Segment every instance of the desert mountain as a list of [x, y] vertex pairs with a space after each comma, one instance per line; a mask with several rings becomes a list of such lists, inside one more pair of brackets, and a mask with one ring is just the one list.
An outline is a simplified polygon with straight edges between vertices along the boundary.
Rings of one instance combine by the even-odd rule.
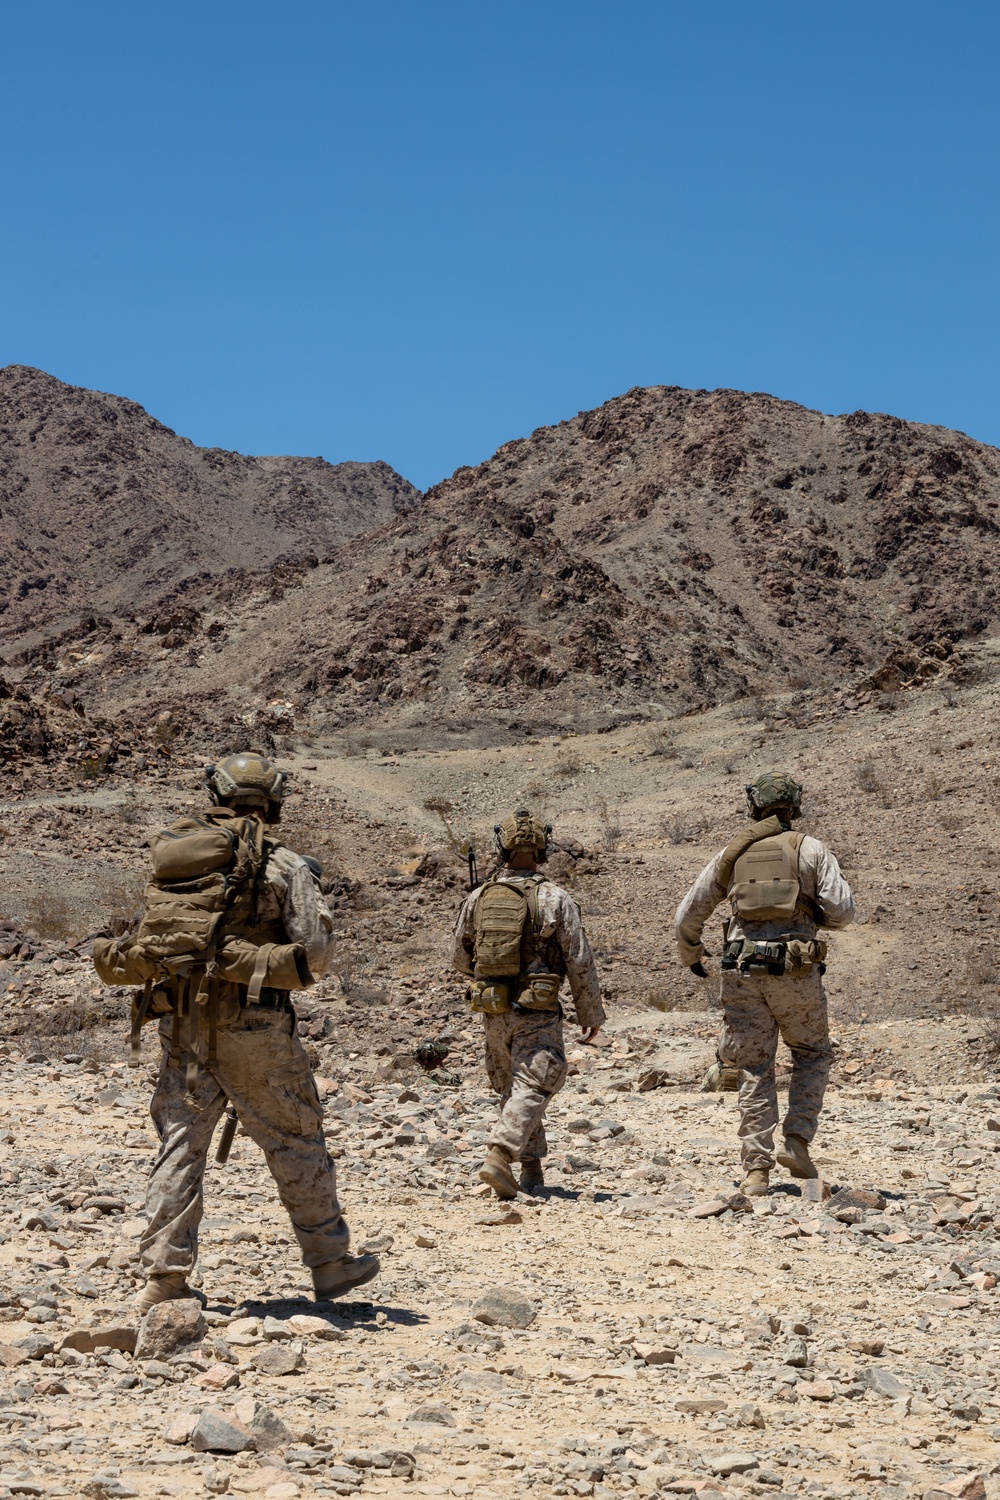
[[36, 369], [14, 366], [0, 370], [0, 587], [4, 603], [3, 638], [22, 647], [78, 630], [81, 617], [139, 615], [166, 590], [241, 568], [259, 570], [285, 559], [323, 558], [343, 542], [408, 508], [418, 497], [414, 488], [382, 462], [329, 464], [318, 458], [256, 457], [197, 447], [157, 421], [138, 405], [120, 397], [70, 386]]
[[[292, 705], [296, 723], [321, 734], [362, 722], [369, 729], [582, 729], [700, 708], [755, 693], [796, 689], [809, 697], [856, 684], [889, 690], [952, 668], [964, 644], [991, 631], [998, 611], [1000, 453], [959, 433], [861, 412], [834, 418], [765, 395], [648, 387], [503, 447], [484, 465], [461, 469], [411, 507], [412, 489], [382, 465], [329, 467], [317, 461], [251, 459], [199, 450], [168, 434], [136, 407], [51, 384], [61, 414], [38, 432], [40, 462], [24, 492], [38, 509], [35, 532], [63, 556], [80, 541], [86, 560], [70, 592], [94, 614], [111, 590], [121, 602], [115, 616], [52, 649], [19, 655], [105, 713], [140, 699], [153, 711], [184, 703], [189, 720], [260, 712], [270, 700]], [[58, 459], [85, 429], [88, 468], [84, 533], [62, 491]], [[126, 531], [135, 550], [107, 585], [95, 580], [102, 559], [120, 558]], [[169, 525], [147, 500], [154, 472], [170, 496]], [[11, 606], [44, 618], [49, 588]], [[48, 378], [17, 371], [8, 379], [38, 393]], [[33, 453], [27, 416], [17, 451]], [[7, 627], [8, 660], [17, 664], [17, 643]]]

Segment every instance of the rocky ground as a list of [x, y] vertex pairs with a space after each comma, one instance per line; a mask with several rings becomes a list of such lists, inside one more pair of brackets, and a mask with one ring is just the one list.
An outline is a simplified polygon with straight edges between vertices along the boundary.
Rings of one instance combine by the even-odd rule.
[[[146, 1113], [156, 1055], [151, 1036], [138, 1074], [125, 1068], [126, 993], [100, 990], [87, 961], [91, 935], [126, 925], [139, 902], [147, 832], [198, 801], [199, 762], [167, 733], [132, 733], [127, 752], [81, 768], [60, 706], [35, 704], [51, 734], [49, 751], [8, 762], [0, 854], [6, 901], [0, 933], [3, 1242], [0, 1246], [0, 1493], [108, 1496], [175, 1494], [443, 1494], [800, 1493], [830, 1497], [978, 1493], [955, 1482], [1000, 1468], [995, 1150], [1000, 1144], [1000, 1090], [995, 1085], [995, 734], [998, 700], [987, 646], [969, 687], [905, 691], [887, 708], [873, 692], [835, 694], [804, 711], [797, 694], [592, 736], [545, 736], [492, 748], [288, 742], [295, 787], [284, 822], [289, 843], [322, 855], [338, 934], [337, 972], [300, 1003], [356, 1244], [378, 1244], [385, 1270], [366, 1301], [315, 1316], [286, 1223], [256, 1148], [239, 1137], [228, 1167], [210, 1167], [200, 1281], [209, 1300], [204, 1318], [138, 1328], [131, 1312], [145, 1173], [154, 1142]], [[798, 771], [807, 784], [807, 826], [834, 843], [858, 895], [858, 926], [835, 939], [828, 976], [837, 1058], [817, 1156], [837, 1196], [812, 1200], [780, 1177], [767, 1200], [740, 1200], [733, 1099], [697, 1091], [718, 1030], [713, 991], [677, 969], [669, 920], [683, 887], [739, 823], [742, 782], [772, 763]], [[561, 850], [551, 868], [581, 899], [609, 998], [611, 1054], [574, 1047], [572, 1079], [552, 1110], [548, 1196], [503, 1208], [477, 1187], [475, 1174], [495, 1106], [480, 1063], [476, 1026], [444, 961], [472, 835], [483, 867], [493, 818], [522, 799], [551, 816]], [[425, 1076], [411, 1059], [415, 1042], [445, 1037], [452, 1083]]]
[[883, 1078], [832, 1089], [818, 1158], [827, 1176], [845, 1188], [826, 1201], [780, 1179], [770, 1197], [750, 1203], [736, 1192], [733, 1096], [701, 1095], [694, 1082], [713, 1051], [706, 1017], [617, 1011], [610, 1054], [576, 1048], [570, 1082], [553, 1109], [547, 1197], [499, 1206], [474, 1180], [495, 1103], [474, 1068], [459, 1086], [379, 1079], [371, 1057], [350, 1059], [322, 1044], [320, 1083], [355, 1241], [379, 1251], [385, 1267], [368, 1300], [314, 1314], [292, 1240], [257, 1150], [239, 1139], [228, 1167], [210, 1167], [199, 1281], [210, 1299], [203, 1320], [191, 1303], [137, 1325], [129, 1305], [139, 1277], [134, 1245], [142, 1222], [142, 1178], [154, 1142], [145, 1115], [152, 1067], [136, 1075], [57, 1045], [4, 1047], [2, 1305], [0, 1494], [119, 1496], [254, 1494], [596, 1495], [705, 1493], [908, 1496], [1000, 1467], [1000, 1414], [995, 1159], [1000, 1140], [1000, 1087], [905, 1085]]

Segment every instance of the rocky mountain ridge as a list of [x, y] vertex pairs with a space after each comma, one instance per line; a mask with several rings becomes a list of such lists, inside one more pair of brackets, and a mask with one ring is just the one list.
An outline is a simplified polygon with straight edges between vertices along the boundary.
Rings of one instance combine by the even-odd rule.
[[38, 370], [13, 365], [0, 370], [0, 589], [4, 601], [0, 629], [5, 646], [14, 652], [83, 633], [96, 619], [143, 618], [150, 604], [167, 590], [210, 581], [235, 569], [263, 570], [290, 558], [316, 562], [356, 533], [368, 530], [414, 503], [419, 493], [383, 462], [329, 464], [320, 458], [251, 457], [218, 449], [203, 449], [177, 435], [130, 400], [68, 385]]

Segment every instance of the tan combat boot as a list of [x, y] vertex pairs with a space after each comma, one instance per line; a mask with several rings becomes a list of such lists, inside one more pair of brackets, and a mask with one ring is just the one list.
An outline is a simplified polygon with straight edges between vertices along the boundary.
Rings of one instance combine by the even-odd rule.
[[165, 1301], [189, 1299], [199, 1301], [204, 1305], [207, 1300], [204, 1295], [191, 1287], [181, 1272], [162, 1275], [151, 1275], [145, 1287], [136, 1299], [134, 1305], [138, 1314], [142, 1316], [153, 1307]]
[[769, 1188], [769, 1173], [767, 1169], [757, 1168], [748, 1170], [745, 1180], [741, 1185], [741, 1190], [745, 1195], [750, 1197], [767, 1195]]
[[796, 1135], [788, 1135], [785, 1139], [784, 1148], [777, 1153], [777, 1162], [795, 1177], [805, 1179], [815, 1179], [819, 1175], [817, 1169], [810, 1159], [807, 1142], [801, 1137]]
[[495, 1145], [490, 1147], [486, 1160], [479, 1172], [479, 1179], [492, 1187], [498, 1198], [505, 1201], [516, 1199], [518, 1187], [511, 1171], [511, 1156], [503, 1146]]
[[708, 1070], [702, 1080], [701, 1091], [706, 1093], [723, 1092], [737, 1092], [739, 1087], [739, 1069], [734, 1066], [717, 1061]]
[[376, 1255], [366, 1254], [357, 1257], [348, 1255], [337, 1261], [326, 1263], [312, 1269], [315, 1301], [323, 1301], [335, 1299], [371, 1281], [380, 1271], [380, 1261]]
[[521, 1191], [530, 1194], [538, 1194], [544, 1187], [544, 1178], [542, 1164], [540, 1158], [524, 1157], [521, 1162], [521, 1169], [519, 1177], [519, 1186]]

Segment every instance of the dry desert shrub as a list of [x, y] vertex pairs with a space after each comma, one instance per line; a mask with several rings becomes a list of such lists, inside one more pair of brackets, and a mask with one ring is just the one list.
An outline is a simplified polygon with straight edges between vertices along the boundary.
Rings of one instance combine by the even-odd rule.
[[647, 753], [651, 756], [661, 756], [668, 759], [677, 759], [680, 753], [673, 733], [664, 726], [658, 726], [650, 731], [646, 744]]
[[79, 938], [80, 914], [74, 908], [67, 896], [57, 891], [35, 892], [25, 903], [25, 923], [29, 930], [41, 940], [68, 942]]
[[619, 849], [624, 833], [620, 811], [617, 807], [611, 807], [603, 797], [598, 807], [599, 821], [599, 828], [603, 849], [608, 853], [615, 853]]

